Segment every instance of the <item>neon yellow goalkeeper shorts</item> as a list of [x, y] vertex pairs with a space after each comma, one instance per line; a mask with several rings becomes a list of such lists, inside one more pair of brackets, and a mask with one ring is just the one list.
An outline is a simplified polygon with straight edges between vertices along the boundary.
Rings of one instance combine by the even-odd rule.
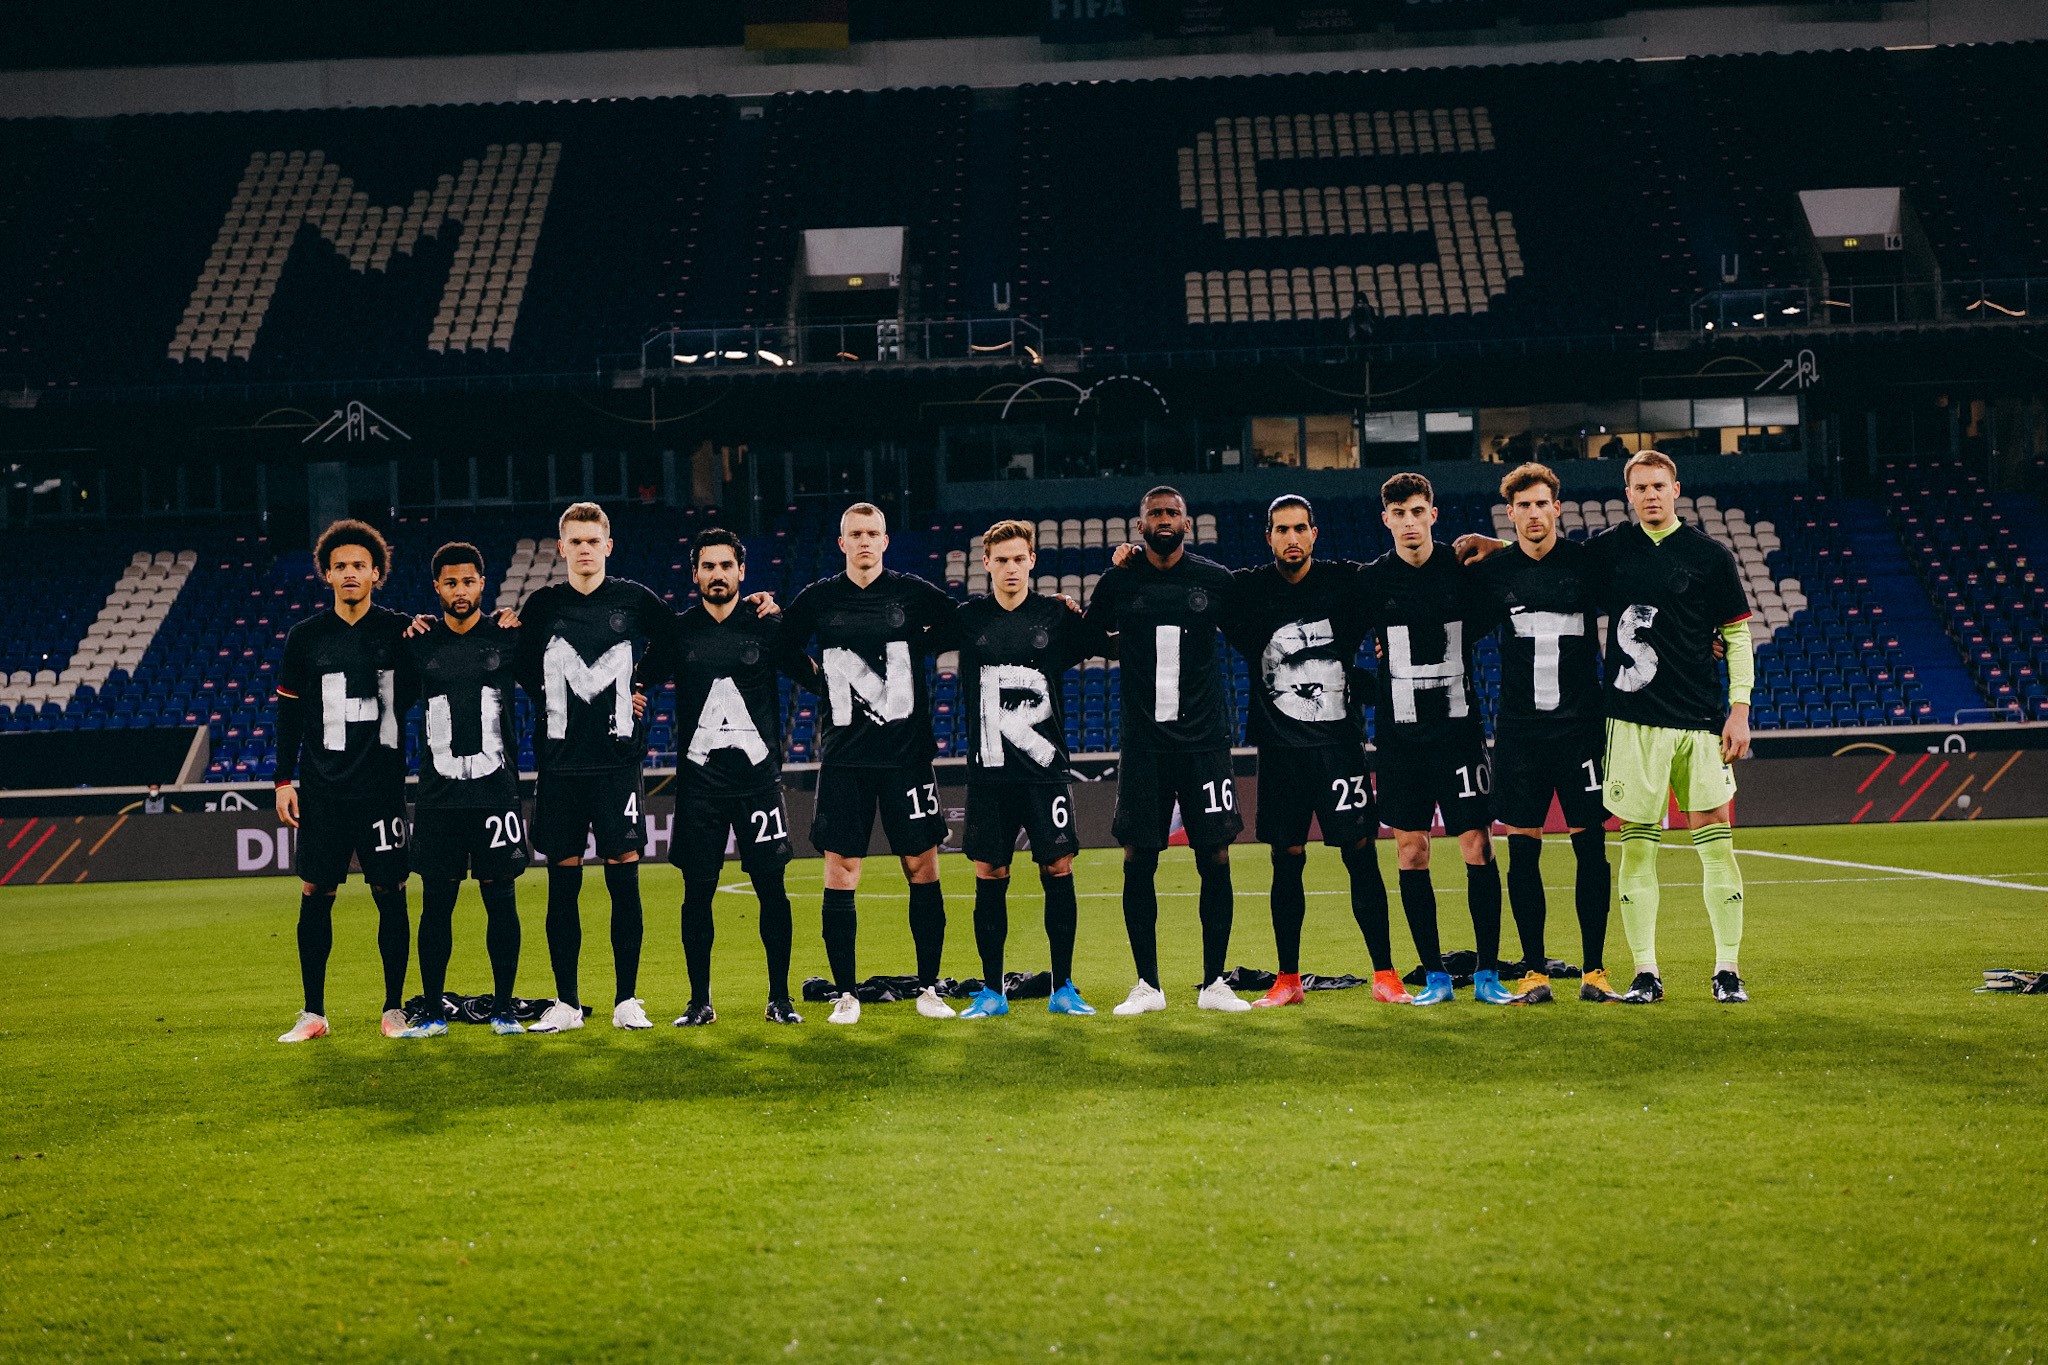
[[1706, 731], [1648, 726], [1611, 718], [1607, 722], [1603, 801], [1608, 810], [1626, 823], [1661, 823], [1666, 812], [1666, 792], [1675, 793], [1680, 811], [1692, 812], [1716, 809], [1732, 800], [1738, 787], [1731, 767], [1722, 760], [1719, 735]]

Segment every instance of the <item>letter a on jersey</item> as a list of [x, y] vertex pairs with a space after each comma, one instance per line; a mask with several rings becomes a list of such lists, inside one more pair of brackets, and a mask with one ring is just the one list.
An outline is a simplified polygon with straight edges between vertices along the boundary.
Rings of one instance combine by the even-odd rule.
[[759, 764], [767, 758], [768, 748], [757, 728], [734, 681], [729, 677], [717, 677], [711, 685], [686, 752], [688, 761], [700, 765], [706, 762], [713, 751], [727, 748], [740, 750], [752, 764]]
[[[1048, 682], [1041, 671], [1024, 665], [983, 665], [980, 671], [980, 757], [984, 767], [1001, 767], [1004, 763], [1004, 740], [1041, 767], [1052, 763], [1058, 751], [1034, 727], [1050, 719], [1053, 713]], [[1014, 702], [1005, 698], [1006, 692], [1017, 698]]]
[[886, 647], [886, 673], [879, 677], [866, 660], [854, 651], [839, 647], [825, 648], [823, 662], [834, 726], [851, 725], [856, 699], [877, 721], [885, 723], [909, 718], [913, 708], [911, 664], [909, 645], [903, 641], [889, 641]]

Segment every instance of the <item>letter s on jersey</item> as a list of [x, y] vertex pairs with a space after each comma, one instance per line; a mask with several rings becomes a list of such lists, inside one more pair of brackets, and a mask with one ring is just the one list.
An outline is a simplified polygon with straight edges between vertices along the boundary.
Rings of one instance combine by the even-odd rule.
[[1617, 690], [1627, 693], [1637, 692], [1648, 686], [1658, 673], [1659, 657], [1647, 638], [1647, 633], [1653, 625], [1657, 610], [1654, 605], [1634, 604], [1626, 608], [1615, 628], [1617, 644], [1627, 657], [1627, 661], [1614, 678]]

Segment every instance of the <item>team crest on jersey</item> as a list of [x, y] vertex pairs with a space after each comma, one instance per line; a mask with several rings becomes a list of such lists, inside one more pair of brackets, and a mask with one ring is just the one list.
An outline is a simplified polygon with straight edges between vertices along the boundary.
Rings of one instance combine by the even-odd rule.
[[1031, 637], [1033, 649], [1042, 651], [1048, 648], [1050, 643], [1049, 633], [1043, 628], [1035, 629]]
[[609, 627], [615, 633], [623, 633], [627, 624], [625, 612], [615, 610], [609, 614]]
[[499, 669], [502, 663], [500, 652], [494, 649], [486, 651], [483, 657], [483, 664], [486, 672], [493, 672]]
[[889, 624], [892, 629], [901, 629], [906, 623], [907, 618], [903, 606], [899, 603], [891, 603], [888, 607], [888, 616]]
[[740, 654], [741, 661], [744, 665], [751, 666], [758, 664], [761, 658], [761, 652], [757, 644], [747, 643]]
[[1190, 591], [1187, 598], [1189, 609], [1194, 612], [1199, 613], [1207, 610], [1211, 600], [1205, 590], [1197, 588]]

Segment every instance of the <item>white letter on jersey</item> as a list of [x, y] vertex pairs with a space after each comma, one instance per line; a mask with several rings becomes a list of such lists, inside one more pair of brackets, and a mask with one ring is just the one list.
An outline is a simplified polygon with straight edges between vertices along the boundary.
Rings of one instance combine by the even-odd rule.
[[395, 708], [395, 678], [393, 670], [378, 670], [377, 696], [369, 699], [348, 696], [346, 675], [339, 671], [321, 675], [322, 697], [322, 744], [325, 749], [336, 752], [346, 750], [346, 724], [375, 721], [379, 723], [378, 743], [387, 748], [398, 748], [397, 719]]
[[911, 663], [908, 642], [891, 640], [886, 647], [886, 676], [878, 677], [866, 660], [852, 650], [836, 647], [825, 648], [823, 663], [834, 725], [843, 726], [853, 723], [853, 704], [857, 697], [879, 722], [892, 722], [910, 717], [913, 707]]
[[[1051, 718], [1053, 712], [1047, 680], [1039, 670], [1023, 665], [983, 665], [980, 671], [980, 753], [983, 767], [1003, 767], [1005, 738], [1033, 762], [1045, 767], [1054, 761], [1058, 750], [1033, 728]], [[1005, 705], [1003, 691], [1029, 694], [1017, 704]]]
[[1616, 628], [1617, 643], [1628, 659], [1615, 677], [1614, 684], [1619, 691], [1630, 693], [1640, 691], [1654, 679], [1658, 671], [1659, 657], [1645, 636], [1653, 624], [1658, 608], [1645, 604], [1634, 604], [1626, 608]]
[[432, 696], [427, 702], [426, 725], [428, 745], [435, 771], [442, 777], [454, 781], [477, 780], [498, 772], [504, 764], [501, 718], [501, 697], [498, 689], [487, 687], [480, 690], [481, 746], [479, 753], [459, 756], [453, 753], [452, 714], [447, 695]]
[[1328, 658], [1289, 662], [1295, 654], [1334, 643], [1334, 632], [1329, 620], [1291, 623], [1274, 632], [1261, 656], [1261, 676], [1273, 706], [1287, 717], [1306, 723], [1342, 721], [1346, 708], [1346, 681], [1343, 661]]
[[703, 765], [714, 750], [728, 748], [741, 750], [751, 764], [759, 764], [768, 756], [768, 750], [733, 679], [722, 676], [715, 679], [708, 693], [685, 756], [691, 763]]
[[1561, 638], [1584, 635], [1584, 616], [1579, 613], [1526, 611], [1513, 614], [1512, 623], [1515, 636], [1534, 640], [1533, 692], [1535, 709], [1542, 711], [1555, 710], [1561, 701], [1560, 674]]
[[1418, 717], [1416, 699], [1421, 690], [1443, 687], [1448, 693], [1448, 716], [1462, 719], [1469, 711], [1462, 654], [1462, 621], [1445, 623], [1446, 658], [1439, 663], [1418, 665], [1412, 661], [1409, 627], [1396, 625], [1388, 627], [1389, 668], [1397, 723], [1415, 723]]
[[622, 738], [632, 733], [631, 693], [632, 649], [630, 642], [622, 640], [611, 647], [593, 664], [586, 664], [575, 648], [559, 636], [550, 639], [544, 653], [544, 683], [546, 698], [548, 738], [565, 739], [568, 725], [568, 695], [571, 690], [581, 701], [592, 702], [609, 687], [614, 695], [608, 733]]
[[1153, 718], [1158, 723], [1177, 721], [1180, 715], [1180, 685], [1181, 633], [1179, 626], [1160, 625], [1155, 628], [1155, 665]]

